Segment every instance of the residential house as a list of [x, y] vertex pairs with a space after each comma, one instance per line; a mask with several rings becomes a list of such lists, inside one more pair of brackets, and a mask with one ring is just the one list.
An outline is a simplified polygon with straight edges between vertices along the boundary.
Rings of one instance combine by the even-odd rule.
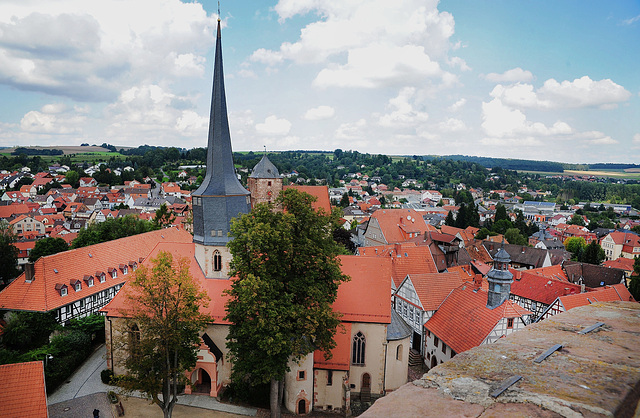
[[420, 214], [412, 209], [379, 209], [372, 214], [366, 231], [364, 235], [365, 239], [364, 246], [375, 246], [406, 241], [423, 235], [427, 231], [436, 229], [426, 223]]
[[626, 275], [624, 270], [568, 260], [563, 262], [562, 266], [569, 281], [578, 284], [583, 284], [587, 287], [593, 289], [604, 286], [625, 283], [625, 279]]
[[82, 187], [97, 186], [98, 184], [97, 180], [91, 177], [81, 177], [79, 180], [79, 186]]
[[35, 263], [25, 265], [25, 272], [0, 292], [0, 310], [47, 312], [55, 312], [57, 321], [62, 324], [67, 323], [70, 319], [82, 317], [96, 312], [109, 302], [129, 277], [141, 259], [144, 259], [157, 244], [164, 241], [177, 242], [191, 242], [191, 234], [172, 228], [167, 228], [51, 255], [39, 258]]
[[577, 307], [589, 305], [598, 302], [623, 301], [627, 301], [636, 302], [624, 284], [616, 284], [611, 286], [606, 286], [593, 291], [582, 293], [560, 296], [553, 301], [540, 317], [538, 321], [546, 319], [550, 317]]
[[640, 255], [640, 236], [632, 232], [613, 231], [601, 240], [600, 244], [604, 251], [607, 260], [613, 260], [621, 257], [633, 259], [635, 257]]
[[39, 235], [45, 235], [45, 225], [40, 221], [31, 216], [24, 215], [20, 215], [11, 221], [9, 223], [15, 234], [19, 235], [23, 235], [24, 233], [33, 232], [37, 233]]

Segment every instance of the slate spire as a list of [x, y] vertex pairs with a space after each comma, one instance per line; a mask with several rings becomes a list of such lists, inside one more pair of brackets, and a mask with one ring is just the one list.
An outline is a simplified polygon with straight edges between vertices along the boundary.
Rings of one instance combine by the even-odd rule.
[[224, 84], [220, 19], [218, 19], [212, 97], [208, 138], [206, 173], [201, 185], [193, 194], [193, 214], [194, 242], [206, 245], [225, 245], [229, 240], [228, 236], [230, 220], [238, 215], [249, 212], [250, 208], [249, 192], [242, 186], [237, 177], [233, 162], [230, 133], [227, 112]]

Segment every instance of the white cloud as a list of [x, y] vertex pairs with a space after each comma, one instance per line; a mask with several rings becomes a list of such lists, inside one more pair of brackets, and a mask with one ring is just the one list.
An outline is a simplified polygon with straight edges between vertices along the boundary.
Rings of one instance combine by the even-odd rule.
[[[447, 58], [447, 53], [451, 48], [450, 39], [454, 31], [454, 21], [451, 13], [438, 11], [436, 1], [408, 0], [397, 3], [380, 0], [339, 2], [335, 1], [293, 0], [280, 0], [274, 9], [279, 15], [281, 21], [300, 15], [315, 13], [319, 19], [308, 24], [301, 30], [299, 39], [294, 42], [284, 42], [276, 50], [256, 49], [249, 60], [273, 66], [290, 60], [298, 64], [309, 63], [320, 63], [324, 65], [314, 81], [315, 85], [321, 87], [360, 87], [371, 88], [402, 83], [424, 82], [426, 78], [447, 78], [450, 84], [452, 75], [440, 70], [440, 62], [459, 68], [464, 71], [470, 68], [460, 57]], [[347, 62], [342, 61], [346, 55]]]
[[63, 134], [77, 134], [82, 132], [81, 125], [87, 117], [75, 113], [63, 114], [64, 110], [62, 107], [54, 105], [45, 105], [42, 112], [38, 111], [31, 111], [25, 114], [21, 120], [20, 125], [20, 129], [24, 132], [42, 134]]
[[621, 86], [608, 79], [597, 81], [591, 80], [587, 75], [572, 81], [567, 80], [559, 82], [553, 79], [548, 80], [537, 90], [530, 84], [517, 83], [506, 87], [500, 84], [495, 87], [491, 93], [492, 97], [498, 98], [506, 104], [523, 108], [553, 109], [566, 108], [598, 107], [602, 109], [611, 109], [617, 107], [618, 103], [626, 101], [631, 97], [631, 93]]
[[56, 114], [64, 112], [67, 108], [65, 104], [63, 103], [55, 103], [51, 104], [47, 104], [42, 107], [41, 112], [47, 114]]
[[633, 143], [640, 144], [640, 133], [636, 133], [633, 137]]
[[411, 127], [426, 121], [429, 117], [427, 113], [414, 110], [411, 102], [415, 94], [416, 89], [412, 87], [407, 87], [400, 90], [398, 96], [389, 100], [389, 107], [395, 110], [391, 112], [380, 116], [378, 122], [382, 126], [392, 128]]
[[501, 74], [495, 73], [490, 73], [484, 76], [486, 80], [498, 83], [527, 82], [533, 80], [533, 74], [529, 71], [524, 70], [519, 67], [509, 70], [508, 70]]
[[335, 133], [335, 138], [342, 140], [348, 140], [361, 139], [364, 135], [364, 129], [367, 125], [366, 120], [364, 119], [359, 119], [358, 121], [351, 123], [342, 123], [338, 128]]
[[482, 102], [482, 109], [483, 119], [482, 126], [483, 130], [489, 137], [500, 138], [526, 136], [561, 136], [570, 134], [572, 130], [570, 126], [564, 122], [558, 121], [549, 127], [540, 122], [532, 122], [528, 121], [525, 114], [520, 110], [511, 108], [500, 100], [496, 98], [489, 102]]
[[640, 15], [635, 16], [635, 17], [623, 20], [622, 23], [624, 25], [630, 25], [640, 20]]
[[245, 69], [242, 69], [238, 71], [238, 75], [241, 77], [246, 78], [257, 78], [257, 76], [253, 71]]
[[461, 98], [453, 104], [446, 109], [450, 111], [451, 112], [456, 112], [460, 110], [466, 104], [466, 100], [465, 98]]
[[467, 128], [463, 120], [452, 118], [448, 118], [447, 120], [439, 123], [437, 128], [442, 132], [458, 132], [466, 130]]
[[335, 114], [335, 109], [330, 106], [323, 105], [310, 109], [305, 112], [304, 119], [309, 120], [322, 120], [332, 118]]
[[281, 118], [280, 119], [273, 115], [267, 117], [263, 123], [259, 123], [255, 125], [256, 133], [267, 136], [284, 136], [288, 134], [291, 128], [292, 124], [287, 119]]
[[86, 1], [82, 0], [59, 0], [55, 2], [40, 2], [35, 13], [32, 2], [0, 2], [0, 83], [24, 90], [34, 91], [86, 101], [108, 101], [117, 98], [120, 91], [137, 84], [156, 83], [168, 76], [201, 76], [204, 72], [205, 52], [211, 47], [215, 16], [208, 16], [199, 3], [184, 3], [179, 0], [138, 0], [126, 3], [126, 12], [122, 12], [124, 3], [119, 0]]

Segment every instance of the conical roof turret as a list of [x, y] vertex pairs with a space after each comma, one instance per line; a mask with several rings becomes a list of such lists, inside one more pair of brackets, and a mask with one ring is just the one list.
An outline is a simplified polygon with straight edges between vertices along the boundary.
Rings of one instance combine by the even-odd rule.
[[264, 178], [273, 179], [281, 177], [278, 170], [274, 164], [270, 161], [266, 154], [265, 154], [255, 167], [254, 167], [250, 176], [248, 177], [255, 178]]

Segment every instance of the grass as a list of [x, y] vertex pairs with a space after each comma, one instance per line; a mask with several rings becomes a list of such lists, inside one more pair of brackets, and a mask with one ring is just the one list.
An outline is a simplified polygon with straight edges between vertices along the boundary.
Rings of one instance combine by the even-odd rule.
[[591, 176], [607, 178], [628, 179], [640, 180], [640, 173], [634, 172], [627, 172], [621, 169], [612, 169], [610, 170], [566, 170], [563, 172], [547, 172], [524, 170], [516, 170], [520, 173], [537, 174], [541, 176], [553, 175], [566, 176]]

